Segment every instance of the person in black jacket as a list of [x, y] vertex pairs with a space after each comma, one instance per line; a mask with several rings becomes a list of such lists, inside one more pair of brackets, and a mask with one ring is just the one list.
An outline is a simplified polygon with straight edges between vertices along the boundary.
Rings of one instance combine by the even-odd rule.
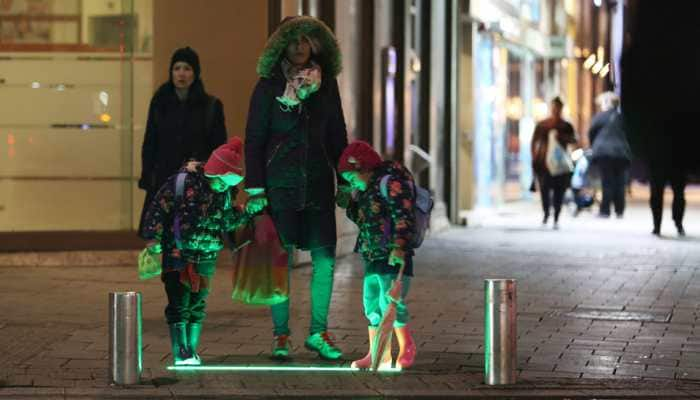
[[159, 87], [151, 100], [142, 150], [142, 172], [138, 183], [140, 188], [146, 191], [146, 195], [139, 228], [139, 234], [143, 229], [143, 220], [147, 209], [154, 195], [170, 176], [175, 174], [187, 160], [206, 161], [215, 148], [227, 142], [227, 134], [224, 118], [223, 106], [220, 100], [206, 93], [200, 76], [201, 70], [197, 53], [189, 47], [176, 49], [172, 56], [169, 69], [171, 78]]
[[[269, 205], [271, 215], [283, 244], [292, 253], [294, 248], [311, 251], [313, 271], [311, 281], [311, 326], [304, 346], [327, 359], [338, 359], [343, 355], [327, 332], [327, 318], [332, 293], [336, 240], [335, 201], [335, 180], [338, 176], [336, 168], [340, 155], [347, 144], [347, 134], [336, 77], [341, 69], [340, 53], [336, 39], [328, 27], [318, 19], [306, 16], [285, 18], [269, 39], [257, 65], [257, 71], [260, 77], [251, 98], [246, 130], [245, 146], [247, 179], [246, 190], [250, 196], [247, 207], [250, 213], [258, 212]], [[273, 357], [284, 359], [289, 356], [289, 301], [271, 307], [274, 329]]]
[[[700, 25], [696, 20], [696, 3], [686, 2], [671, 8], [656, 2], [634, 1], [634, 13], [630, 19], [630, 31], [626, 37], [621, 63], [621, 89], [623, 112], [628, 129], [630, 143], [637, 157], [644, 161], [649, 168], [650, 194], [649, 202], [653, 219], [653, 234], [659, 236], [661, 232], [665, 188], [668, 183], [673, 191], [672, 218], [679, 236], [686, 234], [683, 224], [686, 203], [684, 191], [690, 174], [700, 171], [700, 158], [697, 154], [700, 144], [700, 137], [697, 126], [697, 94], [700, 90], [700, 50], [695, 41], [700, 35]], [[659, 69], [648, 60], [678, 60], [664, 77], [668, 79], [659, 79]], [[674, 24], [662, 24], [658, 21], [674, 20]]]

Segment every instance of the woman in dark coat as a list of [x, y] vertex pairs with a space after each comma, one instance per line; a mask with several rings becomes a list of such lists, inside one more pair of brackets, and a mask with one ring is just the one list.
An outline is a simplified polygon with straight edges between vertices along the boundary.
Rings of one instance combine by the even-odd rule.
[[154, 195], [170, 176], [174, 174], [189, 160], [206, 161], [215, 148], [227, 142], [227, 134], [224, 119], [223, 106], [220, 100], [206, 93], [200, 76], [201, 70], [197, 53], [189, 47], [176, 49], [172, 56], [169, 69], [171, 78], [159, 87], [151, 100], [142, 151], [142, 171], [138, 187], [147, 191], [138, 232], [142, 232], [144, 214]]
[[[327, 317], [332, 293], [336, 240], [335, 205], [335, 183], [337, 162], [347, 143], [346, 130], [336, 77], [341, 69], [340, 51], [334, 35], [324, 23], [314, 17], [301, 16], [286, 18], [269, 39], [256, 67], [260, 77], [251, 98], [246, 131], [246, 190], [251, 197], [248, 204], [248, 212], [257, 212], [268, 205], [283, 244], [292, 252], [294, 248], [311, 251], [313, 270], [311, 281], [311, 327], [304, 346], [327, 359], [339, 359], [342, 355], [327, 333]], [[272, 307], [274, 333], [273, 358], [287, 358], [289, 354], [289, 301]]]

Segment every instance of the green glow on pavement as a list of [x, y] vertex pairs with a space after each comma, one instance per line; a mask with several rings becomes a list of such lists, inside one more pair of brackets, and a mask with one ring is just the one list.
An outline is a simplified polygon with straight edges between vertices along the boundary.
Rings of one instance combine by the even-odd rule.
[[[355, 372], [362, 371], [362, 369], [350, 367], [326, 367], [304, 366], [247, 366], [225, 365], [217, 365], [191, 366], [186, 365], [182, 366], [168, 366], [166, 370], [175, 371], [266, 371], [273, 372], [278, 371], [282, 372], [295, 371], [307, 372], [311, 371], [324, 372]], [[377, 372], [401, 372], [401, 368], [392, 368], [390, 369], [382, 369]]]

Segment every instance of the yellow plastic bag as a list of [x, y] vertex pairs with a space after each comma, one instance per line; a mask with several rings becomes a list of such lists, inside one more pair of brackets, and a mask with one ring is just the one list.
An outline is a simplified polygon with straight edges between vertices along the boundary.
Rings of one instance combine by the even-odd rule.
[[160, 275], [162, 270], [161, 263], [158, 256], [152, 253], [146, 248], [142, 251], [141, 251], [138, 257], [138, 269], [139, 279], [144, 280], [152, 278]]

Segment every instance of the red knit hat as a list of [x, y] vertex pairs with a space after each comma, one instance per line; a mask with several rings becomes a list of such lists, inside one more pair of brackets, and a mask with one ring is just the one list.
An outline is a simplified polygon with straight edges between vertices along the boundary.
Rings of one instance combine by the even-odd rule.
[[382, 160], [381, 156], [366, 142], [358, 140], [353, 142], [346, 147], [340, 157], [338, 165], [338, 172], [341, 173], [348, 171], [369, 171], [381, 164]]
[[228, 142], [220, 146], [215, 150], [213, 152], [204, 166], [204, 173], [209, 176], [217, 175], [236, 174], [243, 177], [243, 170], [241, 166], [243, 145], [241, 139], [237, 137], [231, 137]]

